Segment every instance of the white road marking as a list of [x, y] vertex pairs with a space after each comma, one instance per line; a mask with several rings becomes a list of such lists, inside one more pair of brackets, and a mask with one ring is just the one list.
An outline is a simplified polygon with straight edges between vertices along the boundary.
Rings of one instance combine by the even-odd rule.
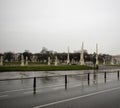
[[[33, 90], [33, 88], [26, 88], [26, 89], [16, 89], [16, 90], [3, 91], [3, 92], [0, 92], [1, 95], [2, 93], [12, 93], [12, 92], [19, 92], [19, 91], [24, 91], [24, 90]], [[64, 84], [60, 84], [60, 85], [54, 85], [54, 86], [37, 87], [36, 89], [52, 88], [52, 87], [57, 87], [57, 88], [54, 88], [57, 89], [57, 88], [63, 88], [63, 87], [59, 87], [59, 86], [64, 86]], [[75, 84], [75, 83], [70, 83], [70, 85]], [[25, 94], [27, 94], [26, 92]], [[57, 86], [58, 86], [58, 87]]]
[[[51, 90], [56, 90], [61, 89], [66, 87], [61, 86], [59, 87], [51, 88]], [[36, 93], [47, 91], [49, 89], [44, 89], [46, 90], [36, 90]], [[22, 93], [25, 94], [31, 94], [35, 91], [31, 90], [33, 91], [29, 91]]]
[[[27, 88], [25, 89], [18, 89], [6, 91], [0, 92], [0, 94], [4, 93], [8, 93], [20, 91], [29, 90], [33, 90], [33, 88]], [[39, 89], [50, 88], [58, 86], [63, 86], [65, 84], [61, 84], [61, 85], [50, 86], [40, 87], [36, 87], [36, 89]]]
[[76, 85], [71, 86], [73, 87], [77, 87], [82, 85], [80, 84], [76, 84]]
[[29, 88], [27, 89], [19, 89], [6, 91], [0, 92], [1, 93], [7, 93], [20, 91], [26, 90], [30, 90], [34, 88]]
[[105, 80], [108, 81], [114, 81], [112, 80]]
[[[57, 90], [65, 88], [64, 86], [57, 86], [59, 87], [51, 88], [51, 90]], [[68, 85], [68, 88], [71, 88], [81, 86], [81, 84], [77, 84], [72, 86], [70, 85]], [[32, 91], [28, 91], [23, 93], [24, 94], [32, 94], [33, 93], [33, 89]], [[37, 91], [36, 89], [37, 94], [39, 92], [44, 92], [46, 90], [42, 91]]]
[[9, 95], [1, 95], [0, 98], [7, 97]]
[[[60, 87], [51, 88], [51, 90], [56, 90], [66, 88], [62, 86]], [[29, 91], [22, 93], [25, 94], [31, 94], [35, 91], [31, 90], [33, 91]], [[44, 90], [36, 90], [36, 93], [43, 92], [47, 90], [49, 89], [46, 89], [46, 90], [42, 91]]]
[[66, 87], [57, 87], [52, 89], [56, 90], [61, 89]]
[[34, 92], [32, 91], [28, 91], [26, 92], [22, 93], [24, 94], [32, 94]]
[[84, 95], [71, 98], [58, 101], [46, 104], [34, 107], [32, 108], [40, 108], [47, 107], [48, 106], [57, 104], [66, 102], [78, 99], [87, 97], [99, 94], [112, 91], [119, 89], [120, 89], [120, 87], [118, 87], [116, 88], [108, 89], [96, 92]]

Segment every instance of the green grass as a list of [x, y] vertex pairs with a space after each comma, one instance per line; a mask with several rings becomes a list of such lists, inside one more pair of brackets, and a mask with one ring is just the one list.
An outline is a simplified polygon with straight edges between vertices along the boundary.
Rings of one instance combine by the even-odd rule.
[[58, 71], [73, 70], [89, 70], [94, 68], [87, 66], [82, 66], [72, 65], [68, 66], [70, 65], [58, 66], [49, 66], [45, 65], [47, 66], [0, 66], [0, 72], [9, 71]]

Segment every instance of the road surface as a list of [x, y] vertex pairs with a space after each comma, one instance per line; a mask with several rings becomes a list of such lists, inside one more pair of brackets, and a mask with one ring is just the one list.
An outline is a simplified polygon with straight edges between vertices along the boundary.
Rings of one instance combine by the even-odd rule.
[[36, 94], [33, 93], [33, 89], [24, 89], [12, 90], [4, 91], [0, 92], [0, 108], [120, 108], [120, 101], [119, 103], [120, 97], [120, 81], [116, 80], [111, 81], [104, 83], [100, 83], [96, 84], [86, 85], [76, 84], [68, 86], [65, 90], [65, 85], [49, 87], [38, 89], [37, 90]]

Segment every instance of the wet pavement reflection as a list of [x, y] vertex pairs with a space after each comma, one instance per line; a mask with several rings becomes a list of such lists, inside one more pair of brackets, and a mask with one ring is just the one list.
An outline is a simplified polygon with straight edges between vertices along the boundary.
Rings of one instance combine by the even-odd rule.
[[[3, 74], [8, 76], [9, 77], [4, 77], [5, 79], [12, 78], [11, 76], [13, 75], [14, 78], [27, 78], [32, 76], [33, 78], [28, 79], [8, 80], [4, 81], [0, 81], [0, 92], [2, 92], [12, 90], [23, 89], [27, 89], [34, 88], [34, 90], [35, 92], [37, 87], [38, 88], [44, 91], [44, 89], [50, 89], [54, 87], [56, 87], [63, 86], [65, 89], [66, 91], [69, 87], [76, 86], [90, 85], [92, 84], [105, 83], [109, 81], [118, 80], [117, 78], [117, 74], [116, 72], [112, 73], [108, 73], [106, 72], [100, 73], [100, 71], [96, 71], [98, 70], [94, 71], [72, 71], [68, 72], [64, 71], [59, 71], [55, 72], [55, 73], [51, 71], [52, 72], [47, 71], [41, 72], [11, 72], [0, 73], [2, 77], [3, 75]], [[37, 76], [35, 83], [37, 85], [34, 85], [34, 77], [35, 77]], [[88, 80], [88, 74], [86, 74], [90, 72], [91, 73]], [[81, 75], [77, 73], [82, 73], [82, 75]], [[83, 76], [83, 73], [87, 73], [85, 74]], [[66, 77], [65, 75], [67, 75], [67, 79]], [[40, 76], [40, 78], [37, 77]], [[14, 75], [12, 74], [14, 73]], [[74, 76], [73, 74], [74, 72]], [[15, 75], [16, 73], [16, 77]]]

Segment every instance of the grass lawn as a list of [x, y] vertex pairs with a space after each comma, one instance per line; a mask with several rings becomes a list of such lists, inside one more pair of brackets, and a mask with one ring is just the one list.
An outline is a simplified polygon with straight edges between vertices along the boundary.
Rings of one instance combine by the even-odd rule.
[[85, 66], [73, 65], [67, 65], [55, 66], [51, 65], [51, 66], [46, 65], [38, 66], [14, 66], [10, 65], [12, 66], [0, 66], [0, 72], [11, 71], [57, 71], [61, 70], [59, 71], [72, 70], [88, 70], [93, 69], [93, 68], [89, 66]]

